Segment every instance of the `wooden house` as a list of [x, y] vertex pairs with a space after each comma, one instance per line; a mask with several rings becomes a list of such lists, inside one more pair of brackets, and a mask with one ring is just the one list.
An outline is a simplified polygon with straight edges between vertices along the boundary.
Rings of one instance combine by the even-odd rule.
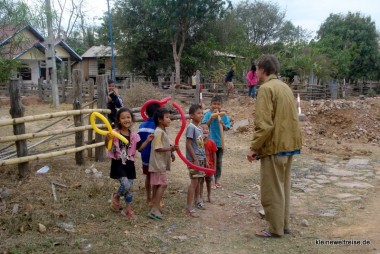
[[[46, 75], [46, 54], [45, 56], [46, 48], [45, 39], [42, 34], [30, 25], [18, 27], [13, 25], [0, 26], [0, 54], [2, 58], [10, 60], [16, 60], [20, 61], [21, 65], [17, 70], [15, 74], [19, 77], [22, 77], [24, 83], [31, 83], [38, 84], [38, 79], [42, 78], [45, 79]], [[56, 54], [55, 59], [58, 66], [65, 63], [70, 67], [68, 72], [71, 73], [71, 67], [73, 63], [82, 61], [82, 58], [62, 40], [55, 40], [55, 48]]]
[[[95, 80], [97, 75], [106, 75], [111, 76], [112, 64], [112, 54], [110, 46], [106, 46], [100, 45], [102, 46], [93, 46], [86, 51], [82, 56], [82, 69], [85, 80], [92, 78]], [[117, 68], [119, 64], [115, 64], [116, 66], [116, 77], [118, 80], [123, 79], [127, 76], [121, 68]], [[114, 52], [115, 62], [118, 62], [118, 55], [116, 49]]]

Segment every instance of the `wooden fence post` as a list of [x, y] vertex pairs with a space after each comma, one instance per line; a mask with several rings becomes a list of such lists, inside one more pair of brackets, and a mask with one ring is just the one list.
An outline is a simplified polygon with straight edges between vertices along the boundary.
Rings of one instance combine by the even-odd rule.
[[[81, 109], [82, 97], [82, 84], [81, 71], [79, 70], [74, 70], [73, 75], [73, 82], [74, 96], [73, 109], [75, 110], [79, 110]], [[80, 147], [84, 145], [84, 132], [82, 131], [78, 131], [76, 132], [75, 133], [75, 147]], [[85, 163], [84, 155], [84, 151], [80, 151], [75, 153], [76, 164], [79, 165], [84, 165]], [[79, 114], [74, 116], [74, 123], [76, 127], [84, 125], [83, 124], [83, 118], [82, 114]]]
[[[24, 115], [25, 109], [21, 102], [21, 96], [20, 92], [21, 80], [19, 79], [11, 79], [10, 86], [9, 84], [10, 104], [11, 104], [10, 113], [13, 118], [23, 117]], [[18, 157], [28, 156], [27, 144], [26, 140], [15, 141], [17, 153]], [[19, 178], [23, 178], [27, 177], [30, 173], [29, 162], [25, 162], [18, 164], [18, 174]], [[24, 122], [19, 124], [14, 124], [13, 127], [14, 135], [25, 134], [25, 126]]]
[[[90, 87], [90, 99], [93, 100], [94, 100], [95, 95], [95, 87], [94, 80], [91, 78], [87, 81]], [[91, 129], [89, 129], [87, 135], [87, 144], [92, 144], [93, 142], [93, 135], [94, 131]], [[88, 154], [88, 157], [93, 157], [93, 152], [92, 148], [87, 150]], [[90, 110], [94, 108], [94, 101], [89, 105]], [[90, 123], [91, 125], [90, 121], [90, 117], [88, 120], [89, 125]]]
[[61, 69], [60, 67], [61, 74], [61, 78], [60, 76], [61, 83], [60, 81], [61, 85], [62, 89], [61, 88], [62, 92], [62, 102], [66, 102], [67, 98], [66, 96], [67, 88], [65, 82], [66, 84], [65, 79], [65, 64], [64, 60], [61, 64]]
[[[99, 109], [103, 109], [107, 108], [106, 84], [107, 80], [105, 75], [100, 75], [96, 77], [97, 91], [97, 96], [98, 94], [97, 103], [97, 108]], [[105, 160], [105, 150], [103, 146], [95, 148], [95, 161], [99, 161], [101, 162]], [[96, 133], [95, 137], [95, 141], [96, 143], [104, 141], [104, 140], [103, 136], [97, 133]], [[100, 124], [100, 119], [96, 119], [98, 124], [99, 122]]]
[[198, 69], [196, 72], [196, 84], [195, 99], [195, 104], [201, 105], [199, 104], [201, 104], [200, 95], [200, 72]]

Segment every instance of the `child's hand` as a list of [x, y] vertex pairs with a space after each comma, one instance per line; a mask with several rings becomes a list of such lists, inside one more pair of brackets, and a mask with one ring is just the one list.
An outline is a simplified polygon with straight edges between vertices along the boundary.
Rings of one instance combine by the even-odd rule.
[[171, 146], [171, 152], [179, 150], [179, 146], [178, 145], [175, 145]]
[[196, 165], [198, 165], [199, 167], [200, 164], [198, 159], [195, 159], [193, 164]]
[[148, 141], [152, 141], [154, 138], [154, 134], [150, 134], [147, 138]]

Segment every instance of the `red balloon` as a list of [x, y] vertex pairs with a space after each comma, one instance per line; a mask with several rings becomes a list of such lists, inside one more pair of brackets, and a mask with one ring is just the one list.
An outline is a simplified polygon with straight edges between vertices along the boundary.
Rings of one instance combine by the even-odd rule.
[[[206, 176], [211, 176], [215, 173], [215, 169], [207, 168], [196, 165], [187, 160], [186, 158], [179, 149], [175, 151], [176, 152], [183, 162], [191, 168], [198, 171], [202, 171], [206, 173]], [[175, 138], [175, 145], [179, 146], [179, 141], [185, 129], [186, 125], [186, 118], [184, 113], [182, 109], [179, 105], [174, 102], [173, 105], [173, 107], [177, 109], [181, 116], [181, 122], [182, 122], [180, 130], [177, 134]]]
[[154, 103], [158, 103], [160, 106], [161, 107], [165, 105], [168, 101], [172, 99], [171, 97], [167, 97], [161, 100], [152, 99], [145, 102], [141, 108], [140, 112], [142, 117], [145, 122], [148, 118], [145, 113], [145, 111], [148, 105]]

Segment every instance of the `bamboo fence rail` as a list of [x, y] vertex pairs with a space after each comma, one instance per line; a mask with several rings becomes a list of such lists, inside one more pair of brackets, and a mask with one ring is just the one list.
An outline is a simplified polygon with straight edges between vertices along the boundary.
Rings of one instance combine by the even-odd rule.
[[0, 160], [0, 166], [2, 166], [16, 164], [33, 161], [41, 159], [44, 159], [59, 156], [65, 155], [81, 151], [88, 149], [104, 146], [104, 142], [94, 143], [96, 144], [85, 145], [80, 147], [68, 149], [60, 151], [56, 151], [48, 153], [34, 155], [21, 157], [10, 159], [4, 160]]
[[27, 122], [40, 120], [44, 120], [57, 117], [67, 116], [85, 114], [95, 112], [105, 113], [109, 113], [112, 112], [108, 109], [82, 109], [80, 110], [73, 110], [57, 112], [53, 113], [49, 113], [37, 115], [21, 117], [12, 119], [8, 119], [0, 120], [0, 126], [13, 125]]

